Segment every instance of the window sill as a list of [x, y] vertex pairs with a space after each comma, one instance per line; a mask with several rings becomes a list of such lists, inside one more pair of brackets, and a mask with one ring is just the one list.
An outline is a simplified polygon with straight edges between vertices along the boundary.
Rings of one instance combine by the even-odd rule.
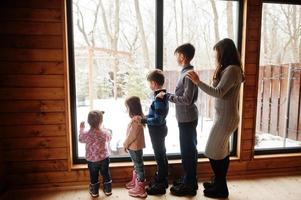
[[[110, 163], [110, 167], [112, 168], [123, 167], [129, 167], [133, 166], [132, 162], [113, 162], [115, 163]], [[71, 170], [74, 170], [87, 169], [87, 164], [72, 164], [71, 166]], [[152, 166], [156, 165], [156, 162], [154, 161], [144, 161], [144, 165], [147, 166]], [[181, 164], [181, 160], [179, 159], [175, 159], [177, 160], [168, 160], [169, 164]], [[199, 158], [198, 161], [198, 163], [208, 163], [208, 159], [206, 158]], [[234, 156], [231, 156], [230, 158], [231, 162], [233, 160], [239, 160], [239, 158]]]
[[274, 154], [260, 155], [256, 155], [254, 156], [254, 160], [259, 159], [257, 160], [261, 159], [272, 158], [276, 158], [291, 157], [301, 157], [301, 153], [284, 153], [280, 154]]

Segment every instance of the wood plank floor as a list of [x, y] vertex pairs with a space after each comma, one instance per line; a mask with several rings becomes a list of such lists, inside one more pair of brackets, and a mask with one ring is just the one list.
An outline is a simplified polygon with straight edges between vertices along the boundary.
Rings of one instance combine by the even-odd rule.
[[[234, 180], [230, 180], [228, 184], [230, 193], [229, 199], [232, 200], [301, 200], [301, 176], [289, 176], [285, 177], [278, 177], [268, 178], [252, 179]], [[92, 199], [87, 191], [86, 185], [74, 188], [56, 188], [24, 190], [11, 191], [4, 199], [15, 200], [13, 199], [32, 200], [83, 200]], [[197, 196], [189, 198], [187, 197], [177, 197], [173, 196], [167, 191], [166, 195], [158, 196], [149, 196], [145, 199], [154, 200], [199, 200], [210, 199], [203, 196], [203, 191], [202, 183], [199, 183], [199, 188]], [[113, 194], [107, 198], [101, 191], [99, 198], [95, 198], [93, 199], [118, 200], [130, 200], [137, 199], [128, 196], [126, 189], [120, 187], [118, 188], [113, 188]]]

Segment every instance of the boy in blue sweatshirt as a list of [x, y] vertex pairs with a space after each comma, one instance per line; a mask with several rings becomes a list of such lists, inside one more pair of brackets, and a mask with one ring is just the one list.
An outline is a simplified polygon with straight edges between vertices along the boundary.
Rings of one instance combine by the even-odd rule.
[[169, 109], [169, 105], [167, 97], [161, 98], [155, 97], [161, 92], [166, 92], [163, 86], [165, 80], [164, 75], [162, 71], [157, 69], [150, 72], [147, 77], [150, 89], [154, 92], [153, 100], [151, 106], [150, 106], [148, 115], [141, 119], [141, 123], [147, 124], [149, 131], [151, 141], [154, 152], [155, 158], [157, 165], [157, 169], [156, 174], [153, 181], [147, 189], [147, 193], [150, 195], [165, 194], [168, 187], [168, 160], [166, 155], [165, 138], [167, 135], [168, 130], [166, 124], [166, 117], [168, 113]]

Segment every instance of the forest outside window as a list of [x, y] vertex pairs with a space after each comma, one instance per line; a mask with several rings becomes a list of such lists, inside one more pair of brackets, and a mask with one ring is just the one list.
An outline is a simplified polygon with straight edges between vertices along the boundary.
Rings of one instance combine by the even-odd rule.
[[[195, 57], [192, 63], [205, 82], [210, 83], [210, 78], [215, 67], [213, 62], [212, 47], [220, 39], [229, 37], [236, 41], [236, 45], [241, 46], [238, 41], [240, 1], [198, 0], [166, 0], [162, 1], [156, 0], [71, 0], [68, 3], [68, 17], [73, 20], [68, 22], [70, 71], [71, 99], [72, 110], [73, 156], [75, 163], [83, 162], [85, 153], [84, 144], [78, 143], [78, 126], [80, 122], [86, 120], [88, 112], [92, 109], [97, 109], [105, 111], [104, 118], [104, 126], [112, 130], [112, 139], [109, 145], [112, 160], [128, 160], [128, 154], [124, 152], [122, 146], [129, 120], [124, 103], [126, 97], [133, 95], [141, 97], [144, 114], [147, 114], [151, 99], [151, 92], [147, 85], [146, 76], [149, 71], [156, 68], [163, 68], [166, 78], [165, 86], [168, 91], [174, 92], [176, 82], [180, 69], [175, 62], [173, 53], [175, 48], [182, 43], [189, 42], [195, 45], [196, 49]], [[201, 92], [197, 104], [199, 111], [198, 140], [198, 152], [203, 153], [213, 118], [213, 99]], [[170, 110], [167, 118], [168, 134], [166, 141], [167, 152], [170, 157], [179, 155], [180, 151], [177, 124], [174, 105], [170, 103]], [[145, 132], [146, 147], [143, 152], [146, 157], [153, 155], [153, 151], [148, 132], [146, 127]], [[163, 43], [163, 50], [158, 46], [158, 42]], [[157, 15], [159, 10], [163, 11], [164, 15]], [[155, 66], [162, 62], [163, 66]], [[162, 25], [162, 32], [158, 31]]]
[[301, 92], [300, 88], [301, 80], [301, 36], [300, 32], [301, 28], [301, 5], [269, 3], [264, 3], [262, 9], [262, 22], [261, 37], [260, 60], [258, 84], [257, 119], [256, 120], [256, 137], [255, 148], [257, 153], [278, 152], [301, 152], [301, 100]]

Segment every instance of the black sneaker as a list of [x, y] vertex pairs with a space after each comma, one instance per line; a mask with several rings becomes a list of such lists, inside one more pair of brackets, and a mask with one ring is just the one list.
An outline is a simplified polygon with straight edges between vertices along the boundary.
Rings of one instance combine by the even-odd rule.
[[214, 182], [215, 178], [214, 175], [212, 178], [211, 176], [211, 181], [210, 182], [208, 181], [209, 182], [204, 182], [203, 185], [205, 189], [207, 189], [214, 186], [214, 184], [215, 180]]
[[183, 183], [184, 182], [183, 178], [180, 178], [173, 181], [173, 186], [177, 186]]
[[175, 195], [176, 196], [195, 196], [197, 192], [195, 188], [196, 187], [189, 186], [182, 183], [183, 184], [180, 184], [176, 186], [172, 186], [170, 190], [171, 194]]
[[211, 187], [204, 190], [204, 196], [212, 198], [228, 198], [229, 194], [229, 193], [226, 181], [224, 180], [220, 181], [216, 181], [214, 185]]
[[[181, 184], [184, 184], [184, 182], [183, 178], [178, 179], [173, 181], [173, 186], [177, 186]], [[195, 190], [198, 190], [198, 183], [196, 182], [193, 186]]]
[[212, 188], [206, 189], [204, 191], [204, 196], [212, 198], [218, 198], [216, 199], [224, 198], [228, 198], [229, 194], [229, 193], [228, 189], [224, 188], [219, 188], [214, 185], [215, 186], [210, 187]]
[[163, 183], [155, 183], [153, 184], [149, 187], [146, 189], [147, 194], [150, 195], [161, 195], [166, 193], [166, 185]]
[[154, 185], [159, 185], [157, 184], [162, 185], [163, 184], [166, 190], [169, 186], [168, 181], [168, 179], [166, 178], [162, 181], [158, 180], [157, 176], [156, 176], [153, 178], [152, 179], [149, 183], [149, 188], [153, 186]]
[[109, 183], [104, 183], [103, 186], [103, 192], [104, 192], [106, 196], [108, 196], [112, 194], [111, 183], [112, 182], [107, 182]]

